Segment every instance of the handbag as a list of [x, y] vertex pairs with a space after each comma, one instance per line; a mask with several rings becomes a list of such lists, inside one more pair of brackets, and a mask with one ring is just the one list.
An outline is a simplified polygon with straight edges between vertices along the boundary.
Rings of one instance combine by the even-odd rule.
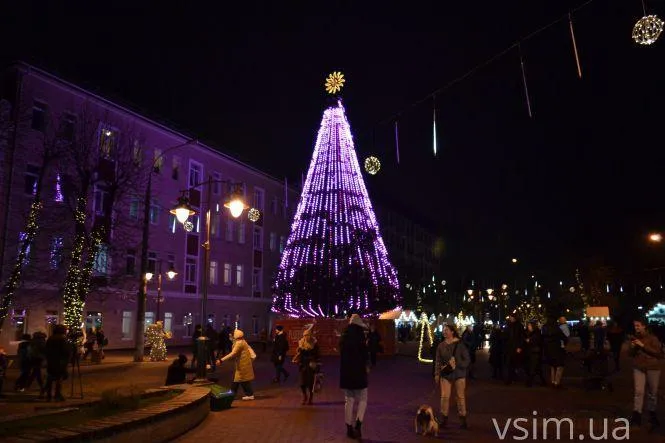
[[[450, 363], [446, 363], [445, 365], [441, 367], [440, 371], [440, 375], [441, 377], [445, 377], [453, 373], [454, 369]], [[458, 343], [455, 343], [452, 354], [453, 358], [455, 355]]]

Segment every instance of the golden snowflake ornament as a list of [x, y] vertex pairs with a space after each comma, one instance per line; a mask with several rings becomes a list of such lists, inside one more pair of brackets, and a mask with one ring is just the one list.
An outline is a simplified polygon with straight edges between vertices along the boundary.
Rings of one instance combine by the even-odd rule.
[[340, 91], [343, 86], [345, 81], [344, 76], [341, 72], [336, 72], [331, 73], [327, 78], [325, 84], [326, 91], [330, 94], [336, 94]]

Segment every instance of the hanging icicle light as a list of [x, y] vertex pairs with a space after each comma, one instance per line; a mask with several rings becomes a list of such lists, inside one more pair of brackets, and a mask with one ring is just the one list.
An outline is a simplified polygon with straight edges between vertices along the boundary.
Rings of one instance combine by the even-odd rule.
[[632, 37], [635, 42], [641, 45], [650, 45], [656, 42], [663, 30], [664, 21], [655, 15], [646, 15], [639, 20], [638, 20], [633, 29]]
[[364, 165], [365, 169], [369, 174], [374, 175], [378, 173], [381, 167], [381, 164], [378, 158], [374, 156], [370, 156], [365, 159]]
[[433, 112], [433, 153], [435, 157], [437, 154], [437, 140], [436, 119], [436, 108], [434, 105]]

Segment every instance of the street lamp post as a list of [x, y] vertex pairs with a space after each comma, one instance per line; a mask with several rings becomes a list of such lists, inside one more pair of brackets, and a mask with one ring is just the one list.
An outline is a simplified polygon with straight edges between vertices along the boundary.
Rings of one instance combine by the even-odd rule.
[[148, 250], [150, 223], [149, 217], [152, 194], [152, 178], [157, 162], [162, 159], [167, 152], [198, 142], [193, 139], [188, 141], [164, 150], [159, 156], [155, 157], [149, 170], [147, 183], [144, 198], [143, 225], [141, 255], [140, 276], [139, 288], [137, 300], [137, 311], [134, 361], [139, 362], [144, 360], [144, 350], [145, 342], [144, 338], [147, 285], [146, 273], [148, 272]]
[[[157, 298], [156, 302], [157, 304], [157, 308], [155, 322], [160, 321], [160, 308], [162, 301], [162, 261], [160, 260], [158, 265], [157, 276]], [[178, 273], [171, 267], [166, 273], [168, 279], [173, 280]], [[150, 272], [146, 272], [145, 277], [146, 281], [151, 281], [153, 277], [153, 273]]]
[[197, 341], [197, 366], [196, 379], [205, 379], [207, 374], [208, 345], [204, 327], [207, 326], [207, 306], [211, 251], [210, 237], [211, 229], [212, 185], [216, 183], [231, 185], [234, 189], [228, 202], [224, 203], [224, 207], [228, 208], [233, 218], [237, 218], [241, 216], [244, 210], [248, 208], [236, 191], [237, 184], [226, 180], [215, 180], [210, 177], [205, 181], [191, 186], [186, 190], [182, 192], [182, 196], [178, 200], [178, 205], [170, 211], [177, 218], [180, 223], [184, 224], [187, 220], [189, 216], [196, 214], [196, 211], [190, 207], [188, 198], [186, 195], [193, 189], [205, 184], [207, 188], [205, 222], [205, 240], [202, 246], [204, 250], [204, 262], [201, 298], [201, 322], [202, 332]]

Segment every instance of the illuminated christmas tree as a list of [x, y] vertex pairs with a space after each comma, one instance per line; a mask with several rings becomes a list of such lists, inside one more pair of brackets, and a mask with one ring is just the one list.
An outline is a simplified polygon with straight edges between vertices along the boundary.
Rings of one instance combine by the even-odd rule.
[[163, 361], [167, 359], [167, 349], [165, 343], [165, 339], [170, 339], [171, 335], [170, 332], [164, 332], [162, 321], [157, 321], [157, 322], [148, 326], [146, 332], [146, 343], [151, 346], [150, 353], [150, 361]]
[[[366, 314], [380, 313], [396, 307], [400, 302], [399, 287], [396, 272], [390, 262], [358, 163], [350, 128], [341, 99], [336, 97], [324, 112], [307, 176], [274, 284], [273, 312], [294, 316], [331, 316], [351, 312]], [[334, 73], [325, 84], [329, 93], [336, 94], [345, 80], [340, 73]]]
[[431, 326], [426, 314], [422, 313], [419, 321], [420, 331], [421, 329], [418, 353], [418, 361], [425, 363], [432, 363], [434, 360], [423, 357], [423, 347], [425, 335], [427, 335], [427, 348], [428, 353], [434, 342], [433, 337]]

